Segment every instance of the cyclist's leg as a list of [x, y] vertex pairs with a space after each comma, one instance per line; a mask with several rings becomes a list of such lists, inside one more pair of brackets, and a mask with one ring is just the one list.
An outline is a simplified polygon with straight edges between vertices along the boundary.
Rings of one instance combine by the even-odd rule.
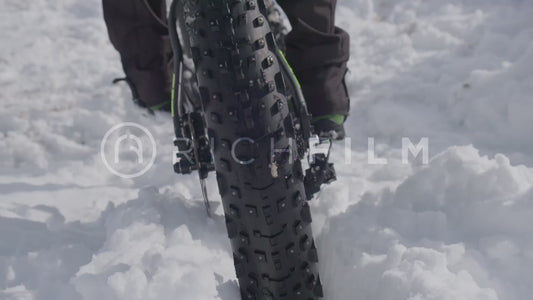
[[337, 0], [277, 0], [289, 17], [293, 29], [287, 37], [287, 57], [302, 85], [310, 113], [315, 117], [327, 115], [340, 115], [347, 116], [349, 109], [349, 100], [344, 81], [344, 76], [347, 70], [346, 64], [349, 57], [349, 37], [346, 32], [335, 26], [334, 14]]
[[170, 100], [170, 70], [169, 61], [171, 52], [168, 37], [168, 30], [166, 26], [166, 5], [164, 0], [151, 0], [147, 2], [151, 7], [151, 12], [147, 7], [144, 0], [103, 0], [104, 17], [111, 42], [120, 54], [124, 71], [132, 89], [134, 96], [141, 106], [156, 107]]

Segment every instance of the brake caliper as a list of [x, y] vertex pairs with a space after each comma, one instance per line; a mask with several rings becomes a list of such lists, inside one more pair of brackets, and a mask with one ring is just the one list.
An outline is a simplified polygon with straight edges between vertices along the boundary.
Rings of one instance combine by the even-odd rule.
[[306, 170], [304, 180], [305, 191], [307, 196], [307, 200], [311, 200], [314, 194], [320, 191], [321, 184], [328, 184], [336, 180], [336, 175], [333, 163], [329, 163], [329, 155], [331, 148], [331, 139], [327, 138], [328, 139], [321, 138], [316, 135], [314, 135], [309, 138], [309, 153], [308, 157], [309, 163], [309, 168]]

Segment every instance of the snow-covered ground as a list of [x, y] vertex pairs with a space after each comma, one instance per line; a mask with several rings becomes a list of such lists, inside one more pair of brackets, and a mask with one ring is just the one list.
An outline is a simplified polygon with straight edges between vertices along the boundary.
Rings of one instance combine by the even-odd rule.
[[[533, 295], [533, 42], [533, 2], [526, 0], [340, 0], [338, 23], [352, 34], [349, 83], [352, 96], [352, 114], [347, 125], [351, 142], [350, 160], [345, 159], [343, 144], [335, 145], [339, 181], [326, 188], [312, 204], [326, 299], [403, 300], [407, 299], [524, 300]], [[214, 219], [206, 219], [196, 177], [176, 176], [171, 169], [172, 127], [168, 114], [148, 115], [131, 103], [128, 89], [123, 85], [111, 85], [111, 80], [122, 75], [118, 57], [108, 42], [99, 0], [1, 0], [0, 23], [0, 299], [18, 300], [127, 299], [238, 299], [238, 294], [229, 245], [219, 204]], [[148, 127], [159, 148], [154, 165], [144, 176], [125, 180], [108, 172], [100, 156], [100, 141], [109, 128], [126, 120]], [[430, 162], [425, 166], [419, 157], [402, 164], [402, 136], [416, 143], [423, 137], [428, 137]], [[374, 137], [377, 157], [389, 160], [387, 164], [368, 164], [367, 137]], [[214, 180], [209, 181], [210, 198], [219, 201]]]

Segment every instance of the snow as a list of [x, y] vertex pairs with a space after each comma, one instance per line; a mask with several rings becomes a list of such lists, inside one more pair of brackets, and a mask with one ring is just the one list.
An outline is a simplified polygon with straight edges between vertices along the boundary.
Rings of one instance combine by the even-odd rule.
[[[422, 300], [429, 299], [528, 300], [533, 292], [533, 225], [533, 142], [531, 138], [533, 103], [530, 98], [533, 93], [533, 5], [530, 1], [464, 0], [340, 0], [337, 23], [352, 34], [349, 85], [352, 97], [352, 112], [347, 125], [351, 142], [346, 159], [343, 142], [335, 145], [334, 154], [339, 180], [326, 188], [312, 202], [314, 226], [326, 299]], [[238, 299], [238, 290], [216, 186], [212, 177], [208, 184], [216, 215], [207, 220], [196, 176], [176, 176], [171, 168], [172, 132], [170, 116], [163, 114], [149, 115], [132, 105], [127, 86], [109, 84], [122, 74], [118, 56], [109, 44], [99, 1], [49, 0], [4, 0], [0, 14], [0, 251], [0, 300], [134, 299]], [[141, 177], [126, 180], [109, 173], [100, 157], [100, 143], [108, 128], [123, 122], [135, 122], [149, 129], [157, 143], [158, 151], [154, 166]], [[421, 155], [402, 164], [402, 140], [405, 136], [415, 144], [428, 137], [430, 162], [423, 165]], [[368, 137], [375, 139], [376, 158], [386, 158], [388, 164], [369, 164]]]

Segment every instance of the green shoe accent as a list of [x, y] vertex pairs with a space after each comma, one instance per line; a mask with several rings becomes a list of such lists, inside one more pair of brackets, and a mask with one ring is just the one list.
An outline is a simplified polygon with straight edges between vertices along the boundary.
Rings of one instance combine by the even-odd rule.
[[324, 119], [328, 119], [334, 122], [339, 125], [343, 124], [345, 120], [345, 116], [344, 115], [332, 114], [330, 115], [326, 115], [317, 117], [312, 119], [311, 123], [315, 123], [316, 122]]
[[155, 111], [160, 109], [166, 105], [172, 102], [170, 101], [165, 101], [165, 102], [155, 105], [149, 108], [150, 110]]

